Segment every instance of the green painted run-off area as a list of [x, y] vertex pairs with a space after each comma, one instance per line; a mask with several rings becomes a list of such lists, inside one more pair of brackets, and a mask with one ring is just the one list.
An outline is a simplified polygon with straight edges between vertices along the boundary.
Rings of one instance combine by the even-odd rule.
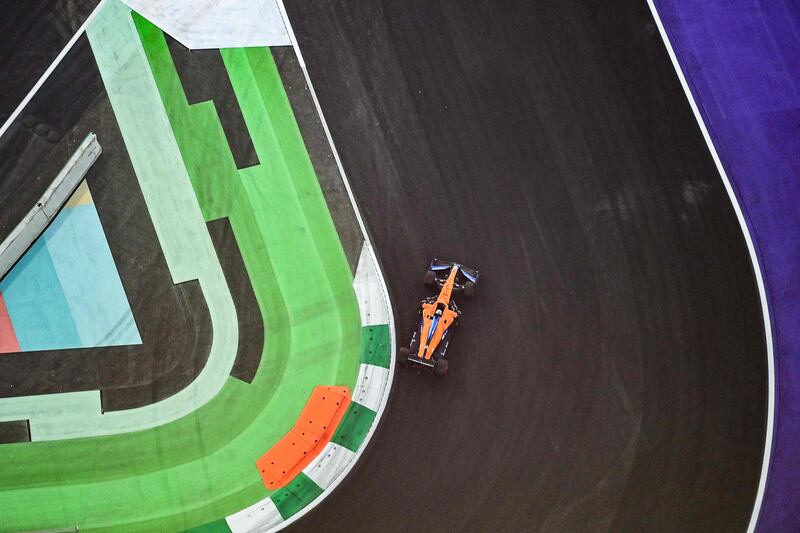
[[[205, 219], [229, 217], [261, 310], [266, 336], [262, 361], [251, 385], [229, 377], [220, 393], [189, 416], [153, 429], [111, 436], [0, 446], [0, 531], [12, 531], [78, 526], [82, 530], [174, 531], [208, 523], [220, 525], [219, 518], [241, 509], [268, 495], [253, 462], [291, 427], [315, 384], [355, 385], [362, 350], [359, 313], [352, 286], [353, 279], [270, 51], [265, 48], [222, 50], [223, 59], [261, 164], [238, 171], [212, 102], [189, 106], [161, 31], [115, 2], [109, 2], [93, 24], [106, 24], [114, 30], [116, 45], [137, 57], [146, 56], [146, 71], [132, 61], [124, 72], [102, 72], [104, 80], [152, 75], [162, 109], [141, 108], [141, 112], [166, 115]], [[289, 508], [317, 495], [311, 490], [285, 498]], [[145, 100], [145, 95], [124, 95]]]

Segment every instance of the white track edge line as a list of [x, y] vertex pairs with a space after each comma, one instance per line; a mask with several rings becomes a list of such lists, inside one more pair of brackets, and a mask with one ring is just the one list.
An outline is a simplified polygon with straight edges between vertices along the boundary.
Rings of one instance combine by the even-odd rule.
[[753, 533], [756, 528], [763, 500], [771, 456], [774, 425], [775, 389], [775, 378], [774, 355], [770, 314], [760, 265], [750, 233], [740, 205], [693, 96], [653, 0], [646, 0], [649, 6], [676, 72], [727, 192], [737, 216], [752, 261], [761, 302], [767, 352], [768, 374], [768, 409], [764, 452], [758, 488], [747, 532]]
[[77, 41], [85, 32], [87, 27], [99, 12], [107, 0], [101, 0], [83, 23], [50, 65], [30, 90], [5, 122], [0, 128], [0, 137], [2, 137], [32, 99], [66, 55], [73, 47]]
[[371, 259], [376, 269], [388, 308], [389, 314], [390, 354], [390, 364], [388, 378], [380, 405], [375, 418], [367, 434], [350, 462], [324, 492], [314, 499], [311, 503], [283, 522], [269, 531], [276, 531], [289, 525], [306, 515], [327, 497], [343, 480], [356, 464], [366, 448], [374, 433], [379, 423], [387, 404], [393, 381], [395, 366], [395, 360], [394, 356], [396, 347], [394, 316], [391, 301], [386, 283], [365, 225], [343, 167], [311, 80], [295, 34], [287, 13], [283, 0], [275, 0], [279, 7], [294, 50], [303, 73], [341, 177], [363, 236]]

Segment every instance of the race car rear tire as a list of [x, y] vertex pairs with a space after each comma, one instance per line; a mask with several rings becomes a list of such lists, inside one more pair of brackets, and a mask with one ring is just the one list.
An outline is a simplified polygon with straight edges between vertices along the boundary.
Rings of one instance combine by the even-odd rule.
[[425, 275], [424, 278], [424, 285], [428, 287], [432, 287], [435, 285], [436, 277], [435, 272], [430, 270], [428, 270]]
[[408, 348], [402, 347], [398, 350], [397, 357], [397, 362], [404, 367], [407, 363], [410, 352]]
[[438, 359], [435, 364], [434, 371], [435, 375], [440, 378], [445, 376], [448, 370], [449, 364], [446, 359]]
[[464, 286], [464, 294], [465, 298], [470, 299], [474, 297], [475, 289], [475, 283], [471, 281], [467, 281]]

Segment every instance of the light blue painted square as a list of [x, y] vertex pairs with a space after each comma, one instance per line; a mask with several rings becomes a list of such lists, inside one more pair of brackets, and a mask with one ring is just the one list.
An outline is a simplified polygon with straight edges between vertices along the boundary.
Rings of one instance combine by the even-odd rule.
[[94, 204], [85, 204], [64, 209], [43, 235], [83, 347], [90, 347], [141, 344], [141, 339]]
[[80, 337], [74, 323], [57, 275], [43, 238], [39, 238], [0, 284], [1, 289], [22, 351], [28, 351], [79, 347], [81, 343]]

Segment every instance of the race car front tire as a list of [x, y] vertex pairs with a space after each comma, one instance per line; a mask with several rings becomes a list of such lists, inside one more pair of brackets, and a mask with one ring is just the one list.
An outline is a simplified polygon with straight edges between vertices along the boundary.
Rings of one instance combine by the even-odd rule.
[[434, 271], [430, 270], [428, 270], [425, 275], [424, 278], [424, 285], [428, 287], [433, 287], [435, 284], [436, 280], [436, 276]]
[[471, 281], [467, 281], [464, 286], [464, 294], [465, 298], [470, 299], [474, 298], [475, 288], [475, 283]]

